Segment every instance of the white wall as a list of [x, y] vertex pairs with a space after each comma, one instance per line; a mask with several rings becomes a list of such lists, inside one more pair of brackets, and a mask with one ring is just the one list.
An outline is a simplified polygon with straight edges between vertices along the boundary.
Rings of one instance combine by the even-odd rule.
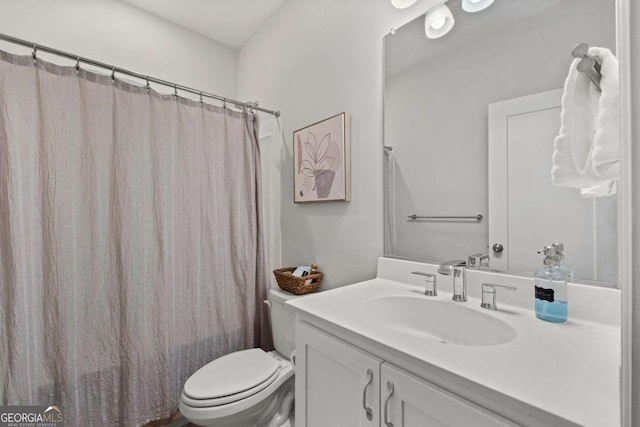
[[[382, 202], [382, 106], [383, 80], [383, 37], [393, 26], [398, 27], [428, 8], [436, 0], [424, 0], [409, 10], [397, 11], [388, 0], [287, 0], [239, 51], [239, 95], [241, 99], [259, 99], [262, 105], [281, 109], [288, 153], [283, 169], [282, 241], [283, 263], [287, 265], [318, 263], [327, 276], [324, 288], [338, 286], [374, 277], [376, 269], [376, 259], [383, 251]], [[293, 173], [291, 157], [292, 131], [343, 111], [351, 115], [352, 202], [293, 205]]]
[[[395, 255], [416, 259], [442, 261], [449, 259], [465, 259], [470, 253], [487, 253], [488, 239], [488, 104], [526, 95], [562, 88], [572, 59], [570, 53], [573, 46], [583, 41], [615, 50], [615, 2], [611, 0], [568, 0], [535, 16], [512, 22], [481, 37], [475, 37], [455, 49], [387, 78], [385, 98], [385, 123], [386, 143], [393, 146], [397, 161], [396, 174], [396, 205], [397, 231]], [[485, 215], [482, 222], [407, 221], [406, 216], [414, 213], [420, 215]], [[401, 37], [403, 31], [416, 31], [415, 25], [423, 35], [423, 19], [397, 31], [396, 37]], [[567, 247], [569, 259], [584, 258], [580, 248]], [[421, 49], [438, 48], [438, 39], [415, 47]], [[615, 219], [615, 197], [599, 201], [604, 206], [612, 206]], [[464, 13], [457, 2], [450, 2], [454, 15], [460, 16]], [[603, 275], [610, 281], [615, 281], [615, 267]], [[459, 37], [466, 29], [462, 26], [457, 29]], [[585, 275], [579, 278], [594, 280], [593, 275]], [[534, 271], [538, 264], [531, 264], [528, 271]], [[615, 239], [607, 250], [615, 250]], [[405, 53], [418, 57], [419, 51]], [[536, 247], [528, 249], [535, 255]], [[616, 226], [614, 220], [606, 224]], [[544, 52], [543, 57], [534, 52]]]
[[[237, 95], [237, 51], [118, 0], [0, 0], [0, 32], [9, 35], [62, 50], [166, 80], [233, 98]], [[23, 54], [25, 49], [2, 43], [0, 48]], [[59, 57], [56, 62], [63, 63]]]

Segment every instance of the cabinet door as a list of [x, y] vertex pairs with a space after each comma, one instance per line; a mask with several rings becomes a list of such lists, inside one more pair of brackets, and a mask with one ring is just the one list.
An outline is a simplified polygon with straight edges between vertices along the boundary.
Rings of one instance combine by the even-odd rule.
[[298, 322], [296, 326], [296, 368], [295, 383], [296, 387], [295, 416], [296, 427], [378, 427], [380, 423], [379, 415], [380, 411], [380, 366], [382, 361], [348, 344], [305, 323]]
[[381, 394], [382, 398], [381, 419], [381, 426], [388, 427], [504, 427], [513, 427], [517, 425], [495, 414], [450, 393], [440, 388], [384, 362], [381, 369]]

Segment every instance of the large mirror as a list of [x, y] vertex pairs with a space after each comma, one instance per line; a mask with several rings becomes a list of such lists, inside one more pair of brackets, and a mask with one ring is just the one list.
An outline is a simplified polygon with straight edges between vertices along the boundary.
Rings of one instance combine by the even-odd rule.
[[[445, 3], [455, 20], [453, 28], [440, 38], [428, 38], [425, 33], [424, 15], [385, 36], [385, 110], [384, 115], [385, 185], [385, 254], [415, 260], [440, 262], [482, 253], [490, 255], [488, 267], [496, 270], [531, 273], [543, 264], [537, 250], [554, 242], [564, 242], [566, 260], [574, 269], [576, 282], [615, 286], [617, 267], [617, 206], [616, 181], [601, 181], [581, 189], [557, 185], [552, 179], [554, 142], [560, 131], [563, 90], [573, 59], [572, 52], [579, 43], [606, 48], [615, 54], [615, 0], [497, 0], [487, 9], [474, 13], [464, 12], [460, 0], [451, 0]], [[598, 103], [596, 83], [590, 82], [593, 87], [586, 88], [589, 101]], [[575, 144], [573, 161], [588, 153], [576, 153], [577, 148], [589, 150], [589, 144]], [[593, 108], [589, 113], [597, 114], [597, 105], [584, 105], [576, 101], [578, 108]], [[591, 137], [596, 129], [571, 129]]]

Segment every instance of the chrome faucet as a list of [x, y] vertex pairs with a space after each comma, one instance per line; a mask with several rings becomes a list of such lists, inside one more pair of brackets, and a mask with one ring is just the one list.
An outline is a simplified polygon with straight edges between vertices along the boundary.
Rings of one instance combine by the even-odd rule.
[[485, 261], [489, 262], [490, 258], [488, 254], [477, 253], [469, 256], [467, 262], [467, 268], [476, 270], [480, 269], [482, 262]]
[[481, 307], [485, 309], [493, 310], [497, 310], [496, 295], [496, 289], [498, 288], [510, 291], [515, 291], [518, 289], [515, 287], [495, 284], [489, 283], [482, 283], [482, 298]]
[[438, 273], [445, 275], [449, 275], [453, 276], [453, 301], [460, 302], [467, 302], [466, 279], [466, 262], [461, 260], [453, 260], [441, 264], [438, 269]]
[[410, 273], [412, 274], [426, 277], [425, 278], [425, 289], [424, 294], [427, 296], [437, 296], [436, 278], [436, 274], [427, 273], [419, 271], [414, 271]]

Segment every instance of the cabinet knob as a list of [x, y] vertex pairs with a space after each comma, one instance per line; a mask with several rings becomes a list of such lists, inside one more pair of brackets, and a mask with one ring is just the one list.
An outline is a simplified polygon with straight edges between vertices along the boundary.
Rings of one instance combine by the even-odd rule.
[[495, 243], [492, 247], [494, 253], [502, 253], [504, 249], [504, 246], [500, 243]]

